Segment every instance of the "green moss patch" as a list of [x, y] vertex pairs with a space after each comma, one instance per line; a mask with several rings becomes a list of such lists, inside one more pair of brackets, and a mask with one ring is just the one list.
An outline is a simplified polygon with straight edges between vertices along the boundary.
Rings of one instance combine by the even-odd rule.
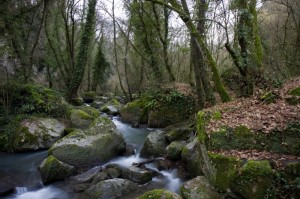
[[239, 173], [236, 173], [236, 174], [231, 182], [231, 187], [234, 191], [242, 196], [247, 199], [263, 199], [267, 197], [268, 190], [272, 185], [273, 173], [269, 162], [267, 161], [248, 161], [241, 169]]
[[141, 196], [140, 196], [136, 199], [181, 199], [181, 197], [175, 193], [173, 193], [167, 190], [163, 189], [154, 189], [154, 190], [147, 192]]
[[230, 183], [233, 179], [237, 172], [238, 172], [242, 165], [242, 161], [238, 160], [237, 158], [231, 157], [227, 157], [219, 154], [209, 153], [209, 156], [216, 171], [216, 178], [214, 182], [214, 186], [220, 191], [222, 192], [226, 192], [230, 187]]

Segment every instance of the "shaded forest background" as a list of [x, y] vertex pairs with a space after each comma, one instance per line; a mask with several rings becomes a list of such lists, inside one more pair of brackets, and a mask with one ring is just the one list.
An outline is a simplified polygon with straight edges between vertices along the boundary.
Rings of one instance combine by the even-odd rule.
[[[83, 0], [3, 0], [0, 4], [0, 77], [2, 86], [16, 84], [37, 83], [65, 93], [66, 99], [71, 102], [80, 93], [86, 91], [95, 91], [100, 94], [109, 92], [124, 95], [129, 102], [133, 99], [133, 94], [141, 93], [147, 90], [180, 83], [190, 84], [198, 97], [198, 110], [219, 100], [225, 102], [236, 96], [250, 96], [260, 89], [279, 86], [287, 79], [300, 74], [300, 2], [296, 0], [227, 0], [180, 0], [125, 0], [121, 1]], [[2, 104], [9, 105], [7, 90], [2, 90]]]

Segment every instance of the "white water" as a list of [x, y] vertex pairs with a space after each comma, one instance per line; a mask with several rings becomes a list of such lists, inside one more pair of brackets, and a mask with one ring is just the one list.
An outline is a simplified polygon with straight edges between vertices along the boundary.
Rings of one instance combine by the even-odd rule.
[[[78, 199], [85, 198], [83, 195], [72, 193], [72, 190], [67, 182], [61, 182], [53, 184], [49, 186], [43, 186], [41, 182], [41, 178], [37, 169], [42, 160], [47, 156], [47, 151], [40, 151], [42, 152], [37, 152], [17, 154], [10, 154], [0, 153], [0, 173], [8, 173], [19, 179], [15, 181], [16, 186], [14, 194], [4, 197], [6, 199]], [[134, 146], [136, 150], [136, 155], [125, 157], [119, 157], [112, 160], [106, 164], [115, 163], [125, 167], [129, 167], [134, 163], [144, 162], [146, 159], [140, 157], [139, 153], [146, 137], [154, 129], [140, 128], [132, 128], [130, 125], [122, 123], [118, 117], [114, 117], [113, 121], [116, 125], [118, 129], [123, 135], [127, 144]], [[143, 190], [139, 190], [141, 194], [146, 191], [157, 188], [163, 188], [178, 192], [181, 181], [177, 176], [177, 170], [167, 171], [158, 171], [155, 164], [145, 164], [150, 169], [154, 170], [161, 174], [159, 177], [154, 177], [152, 181], [142, 187]]]

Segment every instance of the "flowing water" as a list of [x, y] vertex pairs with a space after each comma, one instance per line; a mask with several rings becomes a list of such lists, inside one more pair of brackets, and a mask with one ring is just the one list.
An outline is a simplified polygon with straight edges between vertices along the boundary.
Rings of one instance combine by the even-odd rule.
[[[37, 152], [14, 154], [0, 153], [0, 179], [4, 176], [10, 183], [14, 184], [15, 189], [14, 193], [0, 198], [9, 199], [83, 199], [87, 198], [83, 194], [73, 193], [71, 185], [67, 182], [64, 181], [45, 186], [42, 183], [40, 175], [38, 171], [38, 166], [45, 157], [47, 157], [47, 151], [41, 151]], [[154, 129], [142, 128], [132, 128], [130, 125], [122, 123], [118, 117], [114, 117], [112, 120], [116, 125], [118, 129], [123, 135], [126, 141], [126, 143], [132, 145], [136, 150], [136, 154], [128, 157], [119, 157], [108, 162], [107, 164], [111, 163], [115, 163], [126, 167], [131, 166], [134, 161], [135, 163], [145, 161], [145, 159], [139, 157], [139, 152], [142, 147], [146, 137]], [[167, 171], [158, 171], [154, 163], [146, 164], [146, 167], [161, 174], [157, 177], [154, 177], [153, 180], [145, 185], [142, 185], [140, 189], [125, 198], [133, 198], [147, 191], [157, 188], [164, 188], [176, 192], [178, 192], [180, 184], [183, 183], [181, 179], [177, 177], [177, 170]]]

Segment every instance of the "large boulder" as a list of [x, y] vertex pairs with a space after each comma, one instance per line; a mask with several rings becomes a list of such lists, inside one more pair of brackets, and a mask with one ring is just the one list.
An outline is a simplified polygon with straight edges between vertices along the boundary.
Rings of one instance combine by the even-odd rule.
[[213, 153], [209, 153], [209, 156], [216, 173], [215, 178], [213, 183], [214, 187], [223, 192], [227, 192], [227, 194], [231, 194], [232, 192], [230, 185], [231, 182], [239, 171], [242, 166], [243, 162], [237, 158], [233, 157], [229, 157], [222, 155]]
[[37, 118], [31, 117], [33, 118], [23, 120], [20, 124], [15, 135], [15, 138], [13, 142], [13, 147], [15, 151], [27, 151], [32, 150], [45, 149], [49, 148], [58, 140], [63, 137], [64, 133], [65, 125], [57, 120], [52, 118]]
[[102, 181], [86, 190], [85, 193], [91, 197], [89, 198], [106, 199], [125, 198], [124, 196], [130, 193], [138, 188], [138, 185], [130, 181], [125, 179], [115, 178], [116, 179], [111, 179], [103, 181]]
[[136, 123], [139, 124], [147, 124], [148, 120], [148, 109], [146, 106], [145, 100], [139, 99], [136, 100], [127, 104], [121, 109], [120, 114], [124, 122], [132, 124]]
[[166, 151], [166, 157], [169, 159], [173, 160], [177, 160], [181, 159], [181, 154], [183, 149], [186, 144], [186, 142], [182, 141], [175, 141], [171, 143], [167, 146]]
[[199, 141], [196, 139], [193, 140], [193, 141], [189, 143], [184, 147], [182, 151], [181, 156], [183, 160], [186, 164], [187, 170], [190, 176], [191, 177], [195, 177], [201, 175], [203, 175], [202, 166], [201, 168], [202, 163], [202, 159], [200, 145]]
[[166, 136], [166, 137], [169, 142], [178, 141], [183, 141], [187, 140], [192, 137], [193, 137], [194, 133], [193, 134], [193, 129], [186, 127], [179, 127], [177, 128], [172, 129], [168, 130], [167, 129]]
[[221, 199], [221, 197], [217, 192], [210, 184], [207, 179], [203, 176], [198, 176], [198, 177], [188, 181], [183, 184], [180, 188], [181, 195], [183, 198], [184, 199]]
[[63, 180], [68, 177], [76, 173], [76, 168], [72, 166], [62, 162], [57, 159], [53, 156], [50, 156], [47, 158], [40, 164], [39, 169], [42, 179], [44, 183], [49, 183], [61, 180]]
[[164, 189], [155, 189], [150, 191], [149, 191], [138, 197], [137, 199], [151, 199], [149, 198], [154, 199], [182, 199], [182, 197], [177, 194]]
[[241, 195], [243, 198], [248, 199], [260, 199], [267, 198], [268, 190], [272, 187], [273, 172], [272, 170], [269, 162], [265, 160], [263, 161], [256, 161], [250, 160], [242, 167], [239, 173], [236, 173], [235, 177], [232, 179], [231, 183], [231, 187], [233, 191]]
[[96, 167], [95, 167], [85, 172], [75, 176], [70, 177], [69, 180], [71, 182], [75, 184], [84, 183], [88, 183], [92, 182], [94, 178], [102, 169], [102, 167], [98, 166]]
[[104, 117], [98, 117], [93, 123], [89, 129], [85, 130], [76, 130], [62, 139], [56, 142], [49, 150], [49, 154], [64, 162], [73, 166], [80, 167], [95, 165], [98, 163], [103, 163], [113, 158], [122, 153], [126, 150], [125, 143], [123, 136], [119, 133], [116, 127], [112, 121], [108, 118]]
[[152, 180], [152, 172], [149, 171], [139, 167], [134, 166], [130, 166], [129, 168], [124, 169], [122, 174], [123, 178], [130, 180], [133, 182], [140, 184], [144, 184]]
[[86, 103], [91, 103], [95, 100], [96, 96], [96, 92], [94, 91], [87, 91], [89, 92], [85, 92], [81, 94], [82, 100]]
[[165, 137], [164, 132], [160, 130], [159, 130], [152, 132], [147, 136], [143, 147], [140, 153], [141, 157], [160, 157], [164, 156], [166, 147], [167, 147], [167, 143]]
[[77, 109], [74, 109], [70, 110], [69, 114], [69, 118], [71, 126], [71, 127], [75, 128], [84, 129], [90, 126], [94, 119], [98, 117], [100, 114], [98, 110], [91, 107], [86, 106], [82, 106]]
[[113, 99], [104, 104], [100, 109], [100, 111], [109, 114], [107, 115], [111, 115], [115, 116], [119, 114], [120, 112], [121, 107], [122, 107], [121, 103], [117, 100], [115, 99]]

